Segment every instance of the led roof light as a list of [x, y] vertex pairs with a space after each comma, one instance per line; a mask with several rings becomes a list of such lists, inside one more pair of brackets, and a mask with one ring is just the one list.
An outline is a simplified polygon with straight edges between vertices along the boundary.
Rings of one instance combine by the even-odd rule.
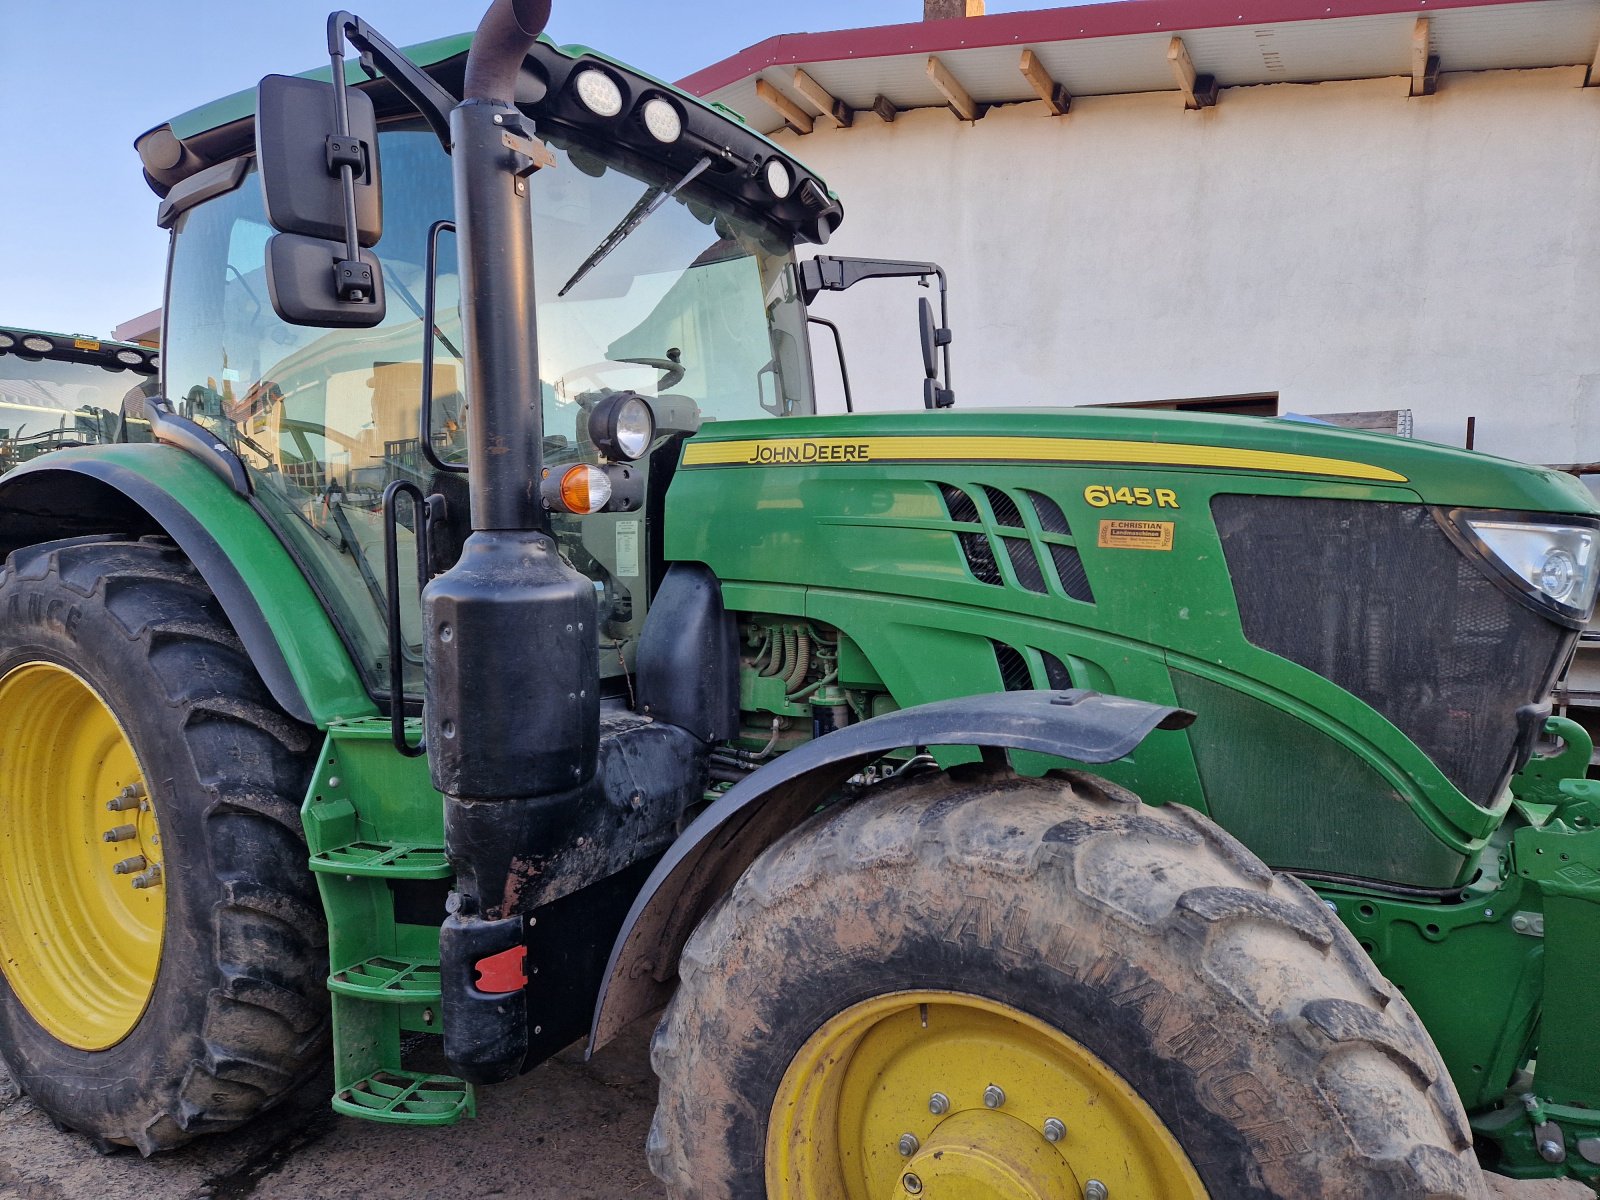
[[765, 181], [770, 191], [779, 199], [785, 199], [790, 193], [793, 186], [793, 176], [786, 164], [780, 159], [775, 158], [768, 161], [765, 168]]
[[49, 353], [53, 348], [53, 343], [47, 338], [39, 336], [29, 336], [22, 339], [22, 348], [39, 353]]
[[117, 361], [134, 366], [142, 365], [145, 361], [144, 356], [137, 351], [126, 349], [117, 352], [116, 357]]
[[657, 140], [663, 143], [673, 143], [681, 136], [683, 128], [682, 119], [675, 106], [662, 97], [652, 97], [642, 107], [642, 118], [647, 131]]
[[619, 85], [608, 73], [595, 68], [587, 68], [577, 74], [574, 86], [579, 99], [590, 111], [599, 116], [609, 118], [617, 116], [622, 111], [623, 97]]
[[15, 340], [10, 334], [0, 333], [0, 349], [8, 349], [15, 345]]

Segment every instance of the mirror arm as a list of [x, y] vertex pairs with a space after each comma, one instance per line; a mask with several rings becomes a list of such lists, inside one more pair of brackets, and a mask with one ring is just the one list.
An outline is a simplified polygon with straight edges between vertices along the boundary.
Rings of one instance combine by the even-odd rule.
[[355, 193], [355, 168], [364, 164], [365, 156], [376, 152], [376, 147], [361, 147], [351, 136], [347, 82], [345, 75], [344, 43], [342, 27], [335, 26], [339, 13], [329, 17], [330, 70], [334, 89], [335, 111], [335, 132], [327, 140], [329, 173], [336, 167], [340, 179], [344, 212], [345, 258], [334, 264], [336, 294], [341, 301], [365, 301], [370, 294], [374, 284], [370, 265], [363, 261], [360, 248]]
[[345, 39], [361, 53], [364, 65], [369, 59], [388, 81], [412, 103], [439, 139], [448, 154], [452, 147], [449, 129], [449, 113], [459, 101], [446, 89], [413, 63], [397, 48], [360, 18], [347, 11], [340, 11], [330, 15], [328, 30], [329, 54], [335, 58], [335, 86], [343, 91], [343, 46]]

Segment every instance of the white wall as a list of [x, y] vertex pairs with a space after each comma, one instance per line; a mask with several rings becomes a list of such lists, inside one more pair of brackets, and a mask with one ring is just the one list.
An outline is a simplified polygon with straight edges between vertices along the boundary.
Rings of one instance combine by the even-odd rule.
[[[826, 253], [936, 259], [951, 276], [957, 402], [963, 406], [1116, 402], [1278, 391], [1281, 412], [1413, 409], [1416, 436], [1461, 445], [1467, 416], [1476, 416], [1478, 449], [1540, 462], [1600, 461], [1600, 89], [1583, 89], [1581, 68], [1444, 75], [1436, 97], [1408, 98], [1408, 79], [1227, 89], [1214, 109], [1186, 113], [1176, 93], [1076, 99], [1068, 116], [1050, 119], [1040, 104], [1005, 106], [968, 125], [943, 110], [911, 110], [889, 125], [864, 112], [850, 129], [780, 136], [842, 196], [847, 219]], [[819, 301], [815, 311], [842, 321], [858, 408], [904, 407], [921, 403], [912, 284], [871, 284]], [[819, 377], [830, 374], [819, 346]]]

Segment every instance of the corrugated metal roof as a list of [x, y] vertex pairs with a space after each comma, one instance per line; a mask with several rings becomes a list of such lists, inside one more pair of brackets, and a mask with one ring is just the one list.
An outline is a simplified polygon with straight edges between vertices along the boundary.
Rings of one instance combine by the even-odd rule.
[[879, 94], [901, 109], [944, 105], [926, 70], [928, 56], [936, 54], [977, 102], [991, 104], [1035, 99], [1018, 68], [1021, 49], [1030, 48], [1053, 78], [1075, 96], [1176, 90], [1166, 53], [1172, 36], [1181, 35], [1198, 73], [1214, 75], [1221, 87], [1410, 75], [1416, 17], [1429, 16], [1431, 47], [1443, 72], [1590, 65], [1600, 44], [1600, 0], [1344, 0], [1334, 3], [1279, 0], [1125, 0], [1119, 3], [771, 38], [684, 79], [679, 86], [735, 109], [763, 133], [783, 128], [783, 120], [756, 95], [756, 79], [763, 78], [810, 112], [816, 111], [793, 87], [794, 69], [800, 67], [853, 109], [868, 108]]

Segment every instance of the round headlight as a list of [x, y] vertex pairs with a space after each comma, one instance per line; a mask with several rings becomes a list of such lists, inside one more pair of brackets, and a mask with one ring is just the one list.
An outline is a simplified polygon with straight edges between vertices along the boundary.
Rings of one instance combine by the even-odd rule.
[[1558, 602], [1568, 602], [1577, 586], [1579, 578], [1578, 566], [1571, 554], [1564, 548], [1553, 548], [1545, 556], [1538, 569], [1535, 585], [1552, 599]]
[[145, 361], [145, 357], [135, 350], [124, 349], [117, 352], [115, 358], [120, 362], [132, 366], [141, 366]]
[[53, 348], [53, 344], [48, 338], [37, 336], [30, 336], [22, 339], [22, 347], [28, 350], [40, 353], [49, 353]]
[[676, 107], [668, 101], [660, 97], [653, 97], [645, 102], [641, 109], [643, 122], [648, 132], [657, 140], [663, 143], [674, 143], [682, 134], [682, 119]]
[[601, 117], [615, 117], [621, 112], [623, 105], [622, 91], [616, 81], [606, 72], [593, 68], [589, 68], [577, 73], [574, 86], [580, 101], [592, 112]]
[[15, 338], [8, 334], [0, 333], [0, 349], [8, 349], [15, 345]]
[[765, 168], [765, 180], [768, 187], [775, 197], [782, 199], [788, 196], [793, 186], [793, 177], [787, 165], [781, 160], [776, 158], [768, 161]]
[[604, 456], [611, 461], [635, 461], [648, 451], [655, 438], [655, 419], [650, 405], [644, 398], [634, 393], [623, 392], [604, 398], [591, 411], [588, 424], [591, 440]]

